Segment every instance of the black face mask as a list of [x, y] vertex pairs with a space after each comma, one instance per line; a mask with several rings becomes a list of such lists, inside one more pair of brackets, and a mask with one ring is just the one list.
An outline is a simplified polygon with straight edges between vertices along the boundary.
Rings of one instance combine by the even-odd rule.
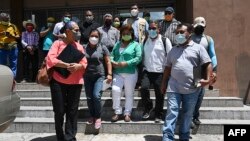
[[112, 25], [112, 21], [110, 20], [105, 20], [105, 24], [108, 28], [109, 27]]
[[197, 35], [202, 35], [204, 31], [204, 27], [203, 27], [199, 25], [200, 26], [198, 26], [194, 29], [194, 33]]

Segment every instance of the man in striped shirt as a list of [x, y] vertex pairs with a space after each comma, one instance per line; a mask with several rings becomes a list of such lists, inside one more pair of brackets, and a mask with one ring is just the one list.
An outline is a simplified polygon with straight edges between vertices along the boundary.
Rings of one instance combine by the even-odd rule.
[[172, 44], [172, 46], [175, 46], [176, 44], [175, 38], [173, 37], [175, 37], [175, 33], [174, 33], [176, 29], [178, 24], [180, 24], [180, 22], [175, 19], [174, 16], [175, 12], [173, 8], [171, 7], [167, 7], [165, 10], [165, 16], [164, 20], [160, 22], [160, 34], [165, 37], [169, 38]]

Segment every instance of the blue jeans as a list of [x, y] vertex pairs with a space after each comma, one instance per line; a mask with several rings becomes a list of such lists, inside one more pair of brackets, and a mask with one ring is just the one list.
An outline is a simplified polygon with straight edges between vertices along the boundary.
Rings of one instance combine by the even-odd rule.
[[10, 50], [0, 49], [0, 64], [5, 65], [7, 65], [7, 59], [8, 59], [10, 67], [11, 71], [12, 70], [14, 77], [16, 76], [17, 66], [18, 49], [17, 47], [16, 47]]
[[199, 91], [189, 94], [183, 94], [171, 92], [168, 92], [167, 95], [168, 99], [167, 104], [168, 104], [166, 118], [165, 116], [165, 121], [163, 127], [163, 141], [172, 141], [174, 140], [174, 136], [176, 124], [178, 118], [181, 102], [182, 104], [182, 109], [180, 114], [181, 116], [180, 120], [179, 135], [180, 140], [189, 140], [190, 131], [190, 127], [192, 119], [194, 108], [196, 104], [198, 97], [198, 93], [200, 90]]
[[201, 90], [198, 95], [197, 103], [196, 103], [193, 115], [193, 119], [198, 119], [200, 114], [199, 111], [200, 108], [202, 103], [205, 92], [205, 88], [201, 88]]
[[102, 91], [103, 81], [105, 78], [104, 76], [85, 76], [84, 79], [85, 92], [87, 97], [87, 102], [90, 113], [91, 116], [95, 118], [100, 118], [101, 116], [101, 111], [102, 107], [101, 102]]

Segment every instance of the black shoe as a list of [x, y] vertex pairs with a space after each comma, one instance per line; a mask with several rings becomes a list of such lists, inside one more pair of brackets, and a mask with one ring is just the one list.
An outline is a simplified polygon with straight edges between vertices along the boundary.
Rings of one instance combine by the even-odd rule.
[[200, 125], [201, 123], [201, 121], [197, 118], [198, 119], [193, 119], [193, 123], [196, 125]]
[[195, 125], [193, 121], [192, 120], [190, 128], [193, 129], [195, 128]]
[[151, 110], [146, 110], [143, 112], [142, 119], [146, 119], [145, 120], [149, 118], [151, 113], [153, 110], [153, 108], [149, 109]]

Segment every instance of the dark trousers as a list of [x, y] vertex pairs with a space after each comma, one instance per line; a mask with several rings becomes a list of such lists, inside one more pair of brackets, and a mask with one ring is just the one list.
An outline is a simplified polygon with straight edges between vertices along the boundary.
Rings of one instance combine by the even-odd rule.
[[[55, 124], [56, 135], [58, 141], [76, 141], [75, 137], [77, 132], [77, 123], [78, 111], [80, 95], [81, 95], [82, 85], [80, 84], [72, 85], [64, 84], [60, 83], [53, 79], [52, 79], [50, 83], [51, 94], [53, 107]], [[65, 134], [64, 135], [63, 128], [64, 118], [64, 114], [66, 114], [65, 130]]]
[[[29, 50], [25, 50], [24, 55], [24, 78], [28, 81], [30, 81], [35, 82], [38, 70], [38, 50], [36, 50], [35, 49], [34, 54], [31, 55], [28, 51]], [[32, 67], [32, 69], [30, 72], [30, 63]], [[31, 72], [31, 74], [29, 73]]]
[[150, 90], [150, 86], [152, 83], [154, 88], [156, 100], [155, 107], [155, 116], [157, 117], [161, 117], [163, 113], [163, 107], [164, 99], [164, 95], [161, 93], [160, 88], [163, 74], [161, 73], [148, 72], [145, 70], [144, 69], [142, 76], [142, 80], [140, 92], [141, 92], [142, 102], [144, 106], [145, 110], [149, 110], [154, 107], [153, 106], [152, 100], [150, 99], [150, 95], [149, 88]]

